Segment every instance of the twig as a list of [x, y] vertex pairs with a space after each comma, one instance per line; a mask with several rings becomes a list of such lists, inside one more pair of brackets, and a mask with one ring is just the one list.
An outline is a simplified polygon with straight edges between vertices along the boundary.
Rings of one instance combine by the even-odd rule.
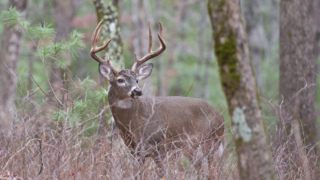
[[46, 94], [35, 80], [31, 73], [29, 73], [33, 80], [37, 85], [39, 88], [43, 93], [43, 94], [47, 95], [45, 96], [47, 97], [53, 101], [56, 102], [58, 101], [56, 101], [51, 98]]
[[188, 91], [186, 95], [184, 96], [188, 97], [187, 96], [191, 90], [195, 81], [195, 77], [194, 79], [191, 86]]
[[40, 168], [40, 169], [37, 175], [40, 175], [43, 169], [42, 153], [42, 139], [40, 139], [39, 142], [39, 146], [40, 160], [39, 160], [41, 165]]
[[31, 141], [38, 140], [36, 139], [33, 139], [29, 140], [27, 144], [18, 151], [13, 155], [9, 158], [4, 167], [2, 167], [2, 171], [4, 171], [4, 170], [7, 166], [11, 159], [19, 153], [26, 148]]
[[108, 108], [110, 108], [110, 105], [106, 106], [103, 110], [102, 109], [100, 113], [95, 116], [94, 116], [91, 118], [87, 120], [76, 126], [77, 127], [81, 127], [86, 123], [92, 120], [97, 117], [101, 116], [104, 111]]

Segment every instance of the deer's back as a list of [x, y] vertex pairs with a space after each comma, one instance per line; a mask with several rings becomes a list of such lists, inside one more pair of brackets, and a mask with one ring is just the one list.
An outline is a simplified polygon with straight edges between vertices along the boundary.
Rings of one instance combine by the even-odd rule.
[[192, 98], [186, 97], [173, 96], [169, 97], [140, 98], [145, 104], [147, 111], [144, 120], [147, 125], [144, 130], [146, 135], [153, 136], [153, 140], [159, 141], [162, 139], [161, 134], [165, 133], [167, 137], [173, 140], [180, 139], [192, 138], [201, 139], [205, 139], [223, 135], [224, 129], [224, 121], [223, 117], [220, 112], [213, 107], [205, 101], [201, 99]]

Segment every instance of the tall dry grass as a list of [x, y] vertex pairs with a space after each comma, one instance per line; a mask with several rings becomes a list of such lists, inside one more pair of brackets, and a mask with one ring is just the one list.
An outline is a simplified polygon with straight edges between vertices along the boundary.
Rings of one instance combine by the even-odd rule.
[[[24, 97], [17, 100], [15, 118], [12, 122], [11, 127], [2, 127], [0, 131], [0, 180], [14, 177], [22, 179], [119, 179], [159, 179], [157, 165], [148, 157], [143, 165], [139, 164], [138, 159], [134, 157], [124, 143], [118, 130], [109, 126], [104, 129], [105, 135], [98, 134], [98, 118], [110, 107], [106, 106], [99, 111], [97, 104], [89, 103], [95, 99], [90, 99], [88, 93], [96, 88], [77, 89], [77, 85], [69, 86], [64, 81], [63, 85], [52, 98], [46, 97], [50, 94], [51, 88], [45, 93], [40, 90], [40, 85]], [[207, 179], [209, 175], [215, 179], [229, 180], [240, 179], [237, 168], [237, 157], [233, 140], [225, 141], [225, 148], [221, 156], [215, 155], [213, 162], [208, 162], [207, 157], [201, 155], [201, 147], [194, 154], [200, 154], [193, 162], [182, 155], [181, 150], [168, 151], [164, 159], [162, 159], [165, 179]], [[273, 155], [275, 172], [278, 179], [320, 179], [318, 160], [320, 155], [306, 152], [301, 142], [292, 140], [298, 138], [290, 138], [282, 144], [278, 141], [280, 133], [276, 126], [269, 126], [267, 130], [271, 140], [270, 145]], [[76, 101], [81, 101], [80, 105], [91, 104], [82, 109], [82, 113], [77, 114]], [[227, 129], [224, 139], [232, 139], [231, 129]], [[196, 170], [193, 165], [200, 161], [202, 165], [200, 172]], [[57, 96], [62, 102], [52, 102]], [[296, 136], [297, 132], [293, 131], [292, 136]]]
[[[3, 176], [7, 175], [7, 178], [0, 176], [0, 179], [9, 179], [14, 176], [26, 179], [133, 179], [136, 177], [143, 179], [159, 179], [157, 173], [156, 166], [151, 158], [147, 158], [143, 166], [139, 166], [137, 159], [133, 157], [124, 143], [118, 130], [106, 129], [106, 136], [100, 136], [91, 130], [96, 128], [96, 124], [87, 125], [81, 124], [70, 126], [66, 123], [62, 124], [56, 121], [52, 121], [42, 114], [44, 112], [32, 110], [32, 116], [25, 111], [24, 118], [15, 120], [11, 130], [1, 129], [2, 134], [0, 152], [0, 171]], [[221, 157], [217, 156], [212, 164], [211, 169], [208, 169], [206, 157], [201, 158], [202, 164], [201, 172], [197, 172], [192, 165], [193, 162], [184, 157], [181, 152], [167, 152], [166, 158], [163, 161], [165, 175], [165, 179], [207, 179], [209, 172], [216, 179], [239, 179], [237, 168], [237, 158], [233, 142], [231, 141], [226, 143], [227, 145]], [[306, 179], [306, 175], [310, 176], [310, 179], [319, 179], [319, 166], [309, 162], [317, 162], [320, 156], [313, 154], [302, 154], [300, 143], [288, 141], [285, 143], [275, 147], [271, 142], [271, 148], [273, 153], [274, 165], [278, 179]], [[295, 146], [294, 150], [289, 150], [289, 146]]]

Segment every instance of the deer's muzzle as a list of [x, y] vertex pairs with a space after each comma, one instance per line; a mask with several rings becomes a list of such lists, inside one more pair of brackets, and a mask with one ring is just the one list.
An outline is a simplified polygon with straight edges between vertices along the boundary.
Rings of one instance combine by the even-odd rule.
[[132, 98], [137, 98], [137, 97], [142, 95], [142, 90], [140, 88], [136, 88], [132, 90], [131, 95]]

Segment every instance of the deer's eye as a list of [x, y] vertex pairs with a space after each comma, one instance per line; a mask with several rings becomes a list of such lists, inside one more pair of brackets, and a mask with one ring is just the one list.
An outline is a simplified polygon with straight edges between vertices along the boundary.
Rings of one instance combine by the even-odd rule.
[[124, 79], [118, 79], [117, 82], [122, 83], [124, 82]]
[[138, 83], [138, 80], [136, 80], [136, 83]]

